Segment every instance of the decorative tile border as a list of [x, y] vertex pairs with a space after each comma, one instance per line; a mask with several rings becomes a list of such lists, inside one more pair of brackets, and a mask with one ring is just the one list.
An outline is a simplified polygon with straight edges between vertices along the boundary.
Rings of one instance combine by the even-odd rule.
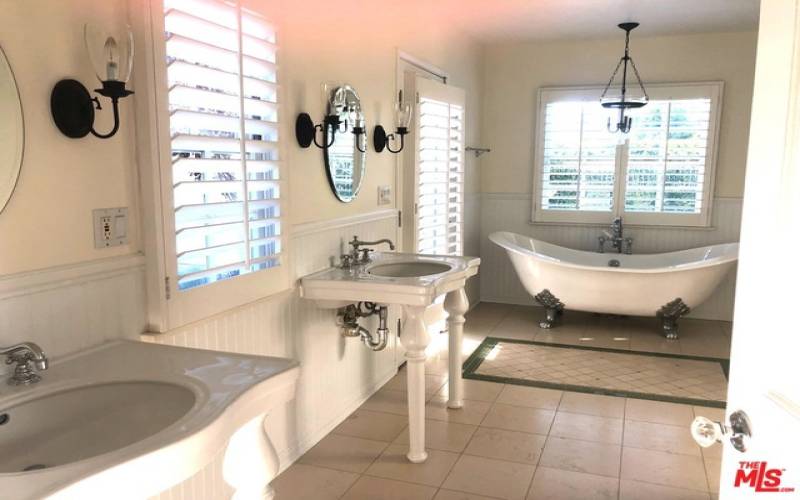
[[500, 342], [543, 346], [548, 347], [585, 350], [615, 353], [711, 362], [719, 363], [726, 379], [729, 375], [729, 360], [726, 359], [676, 354], [616, 349], [579, 345], [560, 344], [493, 337], [487, 337], [466, 360], [463, 365], [463, 378], [494, 382], [585, 393], [623, 397], [718, 408], [725, 408], [727, 404], [723, 401], [679, 397], [649, 393], [611, 389], [579, 385], [563, 384], [533, 380], [503, 377], [480, 374], [477, 371], [487, 356]]

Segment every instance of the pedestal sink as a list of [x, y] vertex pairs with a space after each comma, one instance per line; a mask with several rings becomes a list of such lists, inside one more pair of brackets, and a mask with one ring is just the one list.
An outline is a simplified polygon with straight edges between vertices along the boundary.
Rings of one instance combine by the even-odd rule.
[[448, 312], [449, 338], [449, 394], [448, 407], [460, 409], [463, 405], [463, 392], [461, 347], [463, 334], [464, 315], [468, 309], [468, 302], [464, 288], [467, 279], [477, 273], [481, 259], [475, 258], [375, 252], [370, 263], [346, 269], [334, 267], [301, 278], [301, 296], [315, 301], [320, 307], [329, 308], [343, 307], [349, 304], [366, 301], [384, 305], [398, 304], [403, 307], [405, 319], [400, 341], [406, 349], [409, 415], [409, 450], [406, 457], [412, 462], [424, 462], [428, 456], [425, 450], [425, 379], [424, 372], [425, 350], [431, 341], [424, 320], [424, 311], [440, 296], [446, 294], [444, 308]]
[[223, 477], [236, 491], [236, 499], [272, 498], [269, 484], [278, 472], [278, 458], [263, 428], [264, 417], [271, 409], [291, 399], [299, 370], [297, 362], [289, 359], [242, 355], [129, 341], [113, 341], [54, 362], [36, 385], [0, 388], [0, 497], [17, 499], [85, 499], [96, 498], [139, 499], [151, 497], [195, 474], [224, 449]]

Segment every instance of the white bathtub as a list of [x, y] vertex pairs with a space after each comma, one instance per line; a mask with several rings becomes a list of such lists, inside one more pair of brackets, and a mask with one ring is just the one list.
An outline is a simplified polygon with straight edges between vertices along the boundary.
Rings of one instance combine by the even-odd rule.
[[[662, 315], [679, 317], [706, 300], [735, 264], [738, 257], [738, 243], [722, 244], [668, 253], [629, 255], [613, 253], [598, 253], [574, 250], [547, 243], [510, 232], [497, 232], [490, 235], [489, 239], [506, 250], [523, 286], [534, 298], [546, 289], [563, 304], [563, 308], [600, 313], [647, 316]], [[674, 325], [665, 325], [665, 335], [675, 337], [669, 331]], [[609, 267], [612, 260], [618, 261], [620, 267]], [[675, 299], [680, 299], [686, 307], [681, 309]], [[661, 309], [671, 302], [673, 308]]]

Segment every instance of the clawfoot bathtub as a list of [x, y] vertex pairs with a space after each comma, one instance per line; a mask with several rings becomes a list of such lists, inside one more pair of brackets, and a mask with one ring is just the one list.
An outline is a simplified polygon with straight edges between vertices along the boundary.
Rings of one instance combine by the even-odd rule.
[[668, 338], [677, 338], [677, 320], [707, 299], [735, 264], [738, 257], [738, 243], [723, 244], [667, 253], [632, 255], [612, 253], [598, 253], [569, 249], [509, 232], [496, 232], [489, 236], [490, 240], [506, 250], [523, 286], [546, 310], [546, 319], [540, 324], [544, 328], [551, 328], [564, 309], [623, 315], [656, 316], [660, 317], [663, 333]]

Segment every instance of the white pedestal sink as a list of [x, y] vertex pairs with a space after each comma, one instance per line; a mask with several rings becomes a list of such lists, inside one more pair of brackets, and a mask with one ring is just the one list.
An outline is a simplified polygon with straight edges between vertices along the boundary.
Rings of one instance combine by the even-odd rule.
[[439, 296], [446, 294], [444, 308], [448, 312], [449, 338], [449, 392], [448, 407], [460, 409], [463, 405], [462, 357], [461, 350], [463, 334], [464, 315], [468, 309], [468, 302], [464, 287], [467, 279], [478, 273], [480, 258], [438, 256], [395, 253], [374, 253], [371, 263], [347, 269], [331, 268], [304, 277], [301, 281], [301, 293], [304, 298], [315, 300], [320, 307], [335, 308], [362, 301], [367, 301], [386, 305], [397, 304], [403, 307], [405, 321], [400, 341], [406, 349], [410, 447], [407, 456], [412, 463], [424, 462], [428, 456], [425, 450], [425, 350], [431, 341], [424, 320], [424, 312]]
[[273, 497], [269, 484], [278, 472], [277, 456], [261, 425], [267, 412], [292, 398], [299, 370], [297, 362], [290, 359], [249, 356], [128, 341], [114, 341], [53, 363], [40, 382], [31, 386], [0, 388], [0, 496], [17, 499], [86, 499], [93, 498], [138, 499], [150, 497], [186, 479], [210, 462], [219, 451], [225, 448], [224, 478], [236, 491], [236, 499], [263, 499]]

